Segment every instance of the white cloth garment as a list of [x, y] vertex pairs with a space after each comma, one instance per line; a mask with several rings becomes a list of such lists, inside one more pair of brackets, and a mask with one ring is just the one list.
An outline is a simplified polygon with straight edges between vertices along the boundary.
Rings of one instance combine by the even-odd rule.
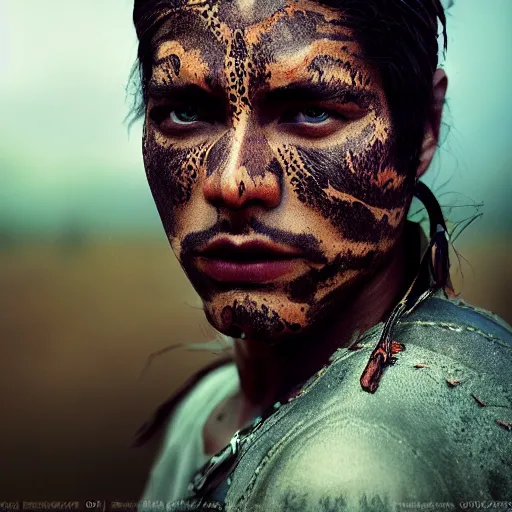
[[188, 486], [196, 472], [211, 458], [204, 453], [202, 430], [213, 409], [223, 400], [237, 391], [241, 387], [236, 366], [234, 362], [216, 369], [200, 380], [197, 384], [176, 408], [175, 412], [170, 418], [164, 440], [157, 460], [152, 469], [144, 492], [140, 502], [139, 511], [145, 510], [144, 501], [154, 502], [159, 501], [168, 502], [185, 498], [188, 492]]

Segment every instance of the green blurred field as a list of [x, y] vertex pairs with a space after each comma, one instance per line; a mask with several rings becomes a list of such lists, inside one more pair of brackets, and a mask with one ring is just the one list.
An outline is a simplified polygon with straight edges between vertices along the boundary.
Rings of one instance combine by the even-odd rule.
[[[140, 449], [128, 448], [132, 435], [158, 404], [162, 401], [198, 367], [213, 359], [213, 354], [178, 349], [158, 357], [140, 382], [139, 374], [149, 354], [171, 344], [186, 341], [205, 341], [214, 334], [198, 308], [199, 302], [165, 241], [136, 241], [110, 242], [81, 240], [70, 244], [35, 244], [3, 248], [0, 252], [0, 335], [1, 345], [0, 380], [3, 392], [0, 398], [0, 475], [0, 496], [2, 500], [69, 499], [139, 499], [157, 444]], [[463, 298], [474, 304], [491, 310], [512, 323], [512, 271], [509, 265], [511, 245], [510, 239], [457, 248], [472, 263], [473, 271], [464, 263], [462, 267], [465, 276]], [[454, 279], [460, 288], [460, 275]]]

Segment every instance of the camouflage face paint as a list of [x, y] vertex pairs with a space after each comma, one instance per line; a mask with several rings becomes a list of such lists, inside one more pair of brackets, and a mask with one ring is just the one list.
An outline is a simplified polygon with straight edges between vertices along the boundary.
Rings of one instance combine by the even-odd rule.
[[[202, 297], [207, 318], [217, 330], [236, 337], [243, 331], [254, 338], [273, 342], [309, 328], [334, 308], [343, 308], [343, 299], [384, 265], [400, 235], [411, 196], [412, 178], [398, 172], [391, 157], [393, 134], [386, 99], [377, 74], [359, 58], [362, 49], [343, 26], [343, 14], [310, 1], [251, 0], [235, 3], [185, 0], [154, 37], [153, 74], [148, 85], [149, 95], [143, 146], [146, 174], [160, 215], [172, 247], [197, 292]], [[284, 278], [261, 284], [228, 285], [216, 282], [199, 271], [192, 251], [222, 233], [234, 239], [262, 238], [305, 251], [307, 257], [297, 260], [296, 270]]]

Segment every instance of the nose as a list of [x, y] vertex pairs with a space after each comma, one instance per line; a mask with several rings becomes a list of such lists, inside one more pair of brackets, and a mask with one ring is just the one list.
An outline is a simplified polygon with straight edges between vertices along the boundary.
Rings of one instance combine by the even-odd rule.
[[227, 132], [213, 145], [208, 154], [206, 165], [206, 177], [203, 187], [205, 199], [217, 207], [223, 207], [231, 209], [240, 209], [246, 207], [250, 204], [259, 204], [269, 209], [277, 207], [281, 201], [282, 174], [280, 166], [272, 151], [267, 140], [262, 132], [245, 120]]

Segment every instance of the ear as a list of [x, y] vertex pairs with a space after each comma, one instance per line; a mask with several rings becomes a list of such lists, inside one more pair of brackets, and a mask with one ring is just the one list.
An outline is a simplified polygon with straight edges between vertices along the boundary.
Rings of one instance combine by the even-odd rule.
[[436, 150], [439, 137], [440, 127], [443, 107], [445, 99], [448, 82], [446, 74], [443, 69], [437, 69], [434, 74], [433, 79], [433, 98], [434, 102], [425, 129], [425, 133], [420, 156], [420, 162], [418, 167], [416, 177], [420, 178], [428, 168], [432, 160]]

